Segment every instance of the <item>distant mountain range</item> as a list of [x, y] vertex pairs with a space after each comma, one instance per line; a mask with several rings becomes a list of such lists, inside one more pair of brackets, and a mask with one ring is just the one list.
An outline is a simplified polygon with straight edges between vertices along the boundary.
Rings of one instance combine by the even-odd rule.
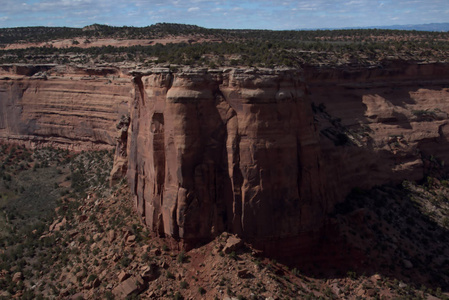
[[332, 28], [320, 28], [323, 30], [348, 29], [380, 29], [403, 30], [409, 30], [426, 31], [441, 32], [445, 32], [449, 31], [449, 23], [431, 23], [429, 24], [401, 25], [379, 26], [357, 27]]
[[429, 24], [405, 25], [380, 26], [368, 27], [367, 28], [389, 29], [400, 30], [409, 30], [428, 31], [436, 31], [440, 32], [445, 31], [443, 32], [449, 31], [449, 23], [431, 23]]

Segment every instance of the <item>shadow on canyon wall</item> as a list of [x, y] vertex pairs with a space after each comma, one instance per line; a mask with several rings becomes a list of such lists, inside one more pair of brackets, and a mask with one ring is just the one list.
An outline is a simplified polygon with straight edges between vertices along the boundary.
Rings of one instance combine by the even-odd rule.
[[[390, 85], [366, 88], [364, 84], [350, 87], [344, 86], [326, 90], [321, 84], [310, 87], [310, 99], [314, 102], [315, 119], [319, 124], [321, 143], [325, 161], [331, 166], [328, 176], [329, 188], [340, 191], [340, 195], [348, 195], [344, 201], [337, 204], [321, 228], [298, 237], [281, 239], [259, 246], [269, 255], [313, 277], [329, 279], [343, 277], [356, 274], [369, 276], [378, 274], [419, 287], [424, 286], [449, 290], [449, 243], [447, 228], [435, 220], [434, 213], [428, 208], [429, 203], [444, 211], [448, 202], [441, 192], [441, 186], [433, 192], [426, 182], [427, 176], [445, 178], [447, 169], [443, 163], [449, 159], [446, 127], [448, 116], [444, 108], [445, 84], [433, 83], [421, 84], [418, 88], [410, 82], [401, 86]], [[414, 190], [402, 185], [403, 180], [420, 181], [422, 185]], [[338, 134], [347, 135], [346, 143], [338, 144]], [[430, 190], [426, 197], [415, 190]]]

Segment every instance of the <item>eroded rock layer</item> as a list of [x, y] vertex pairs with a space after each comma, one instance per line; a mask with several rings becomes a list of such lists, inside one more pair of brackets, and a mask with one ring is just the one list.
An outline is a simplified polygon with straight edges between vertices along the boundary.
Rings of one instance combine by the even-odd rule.
[[66, 67], [49, 65], [39, 66], [3, 66], [0, 73], [0, 139], [32, 146], [41, 145], [49, 145], [76, 150], [111, 149], [116, 145], [116, 125], [121, 115], [128, 115], [128, 104], [132, 89], [129, 78], [119, 78], [120, 73], [117, 69], [106, 70], [104, 74], [100, 74], [102, 69], [75, 69]]
[[[325, 221], [327, 213], [354, 188], [369, 188], [375, 185], [420, 179], [433, 168], [445, 168], [444, 161], [448, 160], [447, 128], [449, 108], [448, 75], [446, 65], [393, 63], [384, 69], [349, 68], [345, 70], [313, 68], [305, 71], [306, 81], [298, 70], [229, 70], [213, 72], [204, 70], [186, 70], [174, 73], [162, 69], [134, 74], [135, 96], [130, 115], [131, 123], [126, 138], [129, 168], [127, 174], [134, 190], [136, 206], [148, 225], [160, 234], [179, 238], [188, 243], [209, 238], [225, 230], [237, 233], [269, 252], [279, 251], [280, 244], [291, 255], [297, 254], [304, 241], [318, 241], [334, 228]], [[305, 254], [314, 249], [305, 247]]]

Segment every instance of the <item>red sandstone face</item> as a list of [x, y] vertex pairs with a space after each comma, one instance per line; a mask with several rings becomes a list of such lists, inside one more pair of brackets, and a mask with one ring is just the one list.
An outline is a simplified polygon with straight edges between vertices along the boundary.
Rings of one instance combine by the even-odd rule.
[[[377, 184], [422, 178], [424, 166], [422, 158], [432, 155], [442, 161], [448, 161], [448, 90], [447, 65], [392, 64], [389, 68], [348, 70], [328, 69], [306, 69], [303, 74], [293, 70], [227, 70], [216, 72], [201, 70], [186, 70], [174, 73], [161, 69], [145, 73], [136, 72], [133, 80], [116, 69], [89, 71], [57, 66], [47, 66], [41, 76], [32, 68], [3, 68], [0, 76], [0, 139], [32, 145], [43, 144], [82, 150], [117, 147], [113, 178], [128, 177], [138, 211], [152, 229], [160, 234], [182, 239], [190, 243], [213, 237], [226, 229], [256, 242], [276, 241], [266, 247], [270, 250], [280, 240], [287, 241], [322, 228], [326, 214], [355, 187], [368, 188]], [[116, 129], [122, 118], [128, 116], [130, 123]]]
[[[132, 86], [129, 78], [119, 78], [119, 72], [115, 69], [116, 74], [90, 75], [89, 70], [78, 70], [57, 66], [49, 70], [46, 68], [39, 72], [39, 68], [15, 68], [11, 70], [5, 69], [0, 74], [0, 139], [24, 143], [30, 146], [36, 146], [40, 144], [49, 145], [76, 150], [105, 149], [112, 149], [116, 142], [116, 125], [121, 115], [128, 113], [128, 103]], [[26, 73], [32, 76], [17, 75], [16, 71], [20, 74]]]

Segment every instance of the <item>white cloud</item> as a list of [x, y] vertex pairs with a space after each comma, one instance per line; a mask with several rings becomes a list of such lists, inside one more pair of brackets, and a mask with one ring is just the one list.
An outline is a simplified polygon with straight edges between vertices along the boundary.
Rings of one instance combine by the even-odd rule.
[[362, 0], [355, 0], [351, 1], [344, 3], [345, 5], [350, 6], [355, 5], [359, 5], [364, 4], [364, 1]]
[[198, 7], [191, 7], [190, 8], [189, 7], [187, 11], [189, 12], [193, 12], [198, 11], [201, 9]]
[[302, 3], [304, 4], [299, 4], [298, 7], [299, 10], [318, 10], [319, 7], [320, 6], [314, 3]]

